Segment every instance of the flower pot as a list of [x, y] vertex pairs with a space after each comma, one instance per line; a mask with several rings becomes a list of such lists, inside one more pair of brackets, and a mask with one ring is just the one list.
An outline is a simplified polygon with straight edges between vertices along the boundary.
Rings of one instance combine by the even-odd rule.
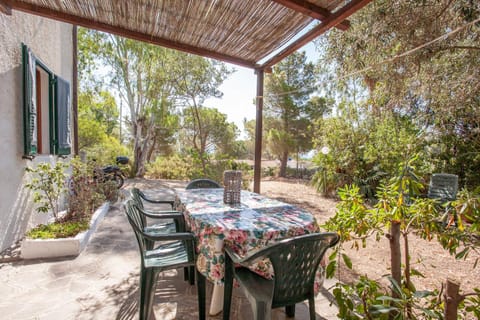
[[91, 235], [92, 235], [110, 207], [110, 203], [106, 202], [95, 211], [91, 219], [89, 229], [78, 234], [74, 237], [57, 239], [29, 239], [27, 238], [22, 241], [20, 258], [27, 259], [55, 258], [60, 257], [77, 256], [82, 252], [89, 240]]

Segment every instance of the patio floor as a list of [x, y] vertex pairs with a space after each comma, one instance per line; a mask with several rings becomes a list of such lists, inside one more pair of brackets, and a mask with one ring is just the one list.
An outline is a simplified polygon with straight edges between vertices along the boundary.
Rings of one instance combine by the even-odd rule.
[[[138, 319], [138, 287], [139, 255], [135, 239], [122, 208], [120, 201], [112, 206], [85, 249], [77, 258], [41, 260], [30, 261], [22, 260], [6, 263], [0, 263], [0, 319]], [[155, 320], [181, 319], [198, 319], [198, 313], [196, 295], [196, 287], [188, 285], [183, 279], [183, 270], [164, 272], [160, 275], [155, 296], [154, 306]], [[231, 320], [247, 320], [253, 319], [250, 306], [240, 290], [235, 289]], [[326, 296], [331, 296], [328, 291], [324, 290], [316, 299], [317, 319], [336, 319], [337, 308], [330, 306]], [[148, 188], [160, 190], [164, 185], [159, 182], [134, 180], [127, 183], [127, 188], [134, 185], [143, 189]], [[308, 304], [297, 304], [295, 319], [308, 319]], [[276, 309], [273, 314], [273, 319], [287, 319], [283, 309]], [[207, 313], [210, 300], [212, 286], [207, 284]], [[222, 319], [221, 314], [207, 317], [209, 319]], [[174, 187], [182, 187], [182, 182], [168, 184]], [[325, 287], [330, 286], [328, 281]]]

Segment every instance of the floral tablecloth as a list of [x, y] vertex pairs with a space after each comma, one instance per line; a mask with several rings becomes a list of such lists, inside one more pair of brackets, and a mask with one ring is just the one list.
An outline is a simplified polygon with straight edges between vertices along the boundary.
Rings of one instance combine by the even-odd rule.
[[[188, 226], [198, 239], [197, 254], [197, 269], [215, 284], [222, 284], [224, 276], [224, 266], [225, 260], [223, 246], [227, 245], [235, 250], [238, 254], [243, 255], [247, 252], [263, 247], [270, 243], [286, 238], [319, 231], [318, 225], [312, 214], [300, 208], [250, 192], [241, 190], [241, 203], [237, 205], [228, 205], [223, 202], [223, 189], [193, 189], [189, 190], [177, 190], [176, 205], [177, 210], [183, 212]], [[273, 271], [268, 260], [259, 262], [250, 268], [256, 272], [267, 278], [272, 278]], [[318, 287], [323, 279], [318, 279]]]

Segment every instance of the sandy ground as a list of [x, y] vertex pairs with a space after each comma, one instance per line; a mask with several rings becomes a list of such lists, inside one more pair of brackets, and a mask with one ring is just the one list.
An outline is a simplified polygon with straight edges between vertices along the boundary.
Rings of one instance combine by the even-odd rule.
[[[427, 290], [440, 289], [443, 282], [448, 278], [457, 280], [461, 285], [461, 292], [471, 292], [474, 287], [480, 288], [480, 264], [474, 269], [475, 260], [480, 258], [479, 254], [471, 253], [466, 260], [457, 260], [446, 251], [434, 240], [429, 242], [414, 235], [409, 236], [411, 260], [412, 267], [420, 272], [424, 277], [413, 277], [413, 282], [418, 290]], [[327, 220], [335, 214], [336, 200], [323, 197], [304, 182], [299, 180], [276, 179], [261, 182], [261, 193], [277, 199], [303, 207], [313, 213], [321, 224]], [[346, 253], [350, 256], [353, 264], [353, 270], [341, 267], [337, 276], [341, 281], [348, 282], [356, 278], [360, 275], [367, 275], [372, 279], [381, 280], [382, 276], [389, 273], [389, 246], [387, 238], [383, 238], [378, 243], [374, 240], [368, 241], [366, 248], [352, 249], [348, 243], [344, 245]]]

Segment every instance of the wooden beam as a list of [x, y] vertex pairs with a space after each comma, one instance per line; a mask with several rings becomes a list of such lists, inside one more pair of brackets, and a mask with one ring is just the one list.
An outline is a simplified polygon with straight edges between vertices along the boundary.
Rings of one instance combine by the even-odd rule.
[[264, 86], [264, 69], [256, 69], [257, 81], [256, 104], [256, 118], [255, 141], [254, 171], [254, 186], [253, 191], [256, 193], [260, 193], [261, 169], [262, 148], [263, 120], [263, 106], [264, 98], [263, 100]]
[[315, 27], [289, 46], [273, 57], [264, 63], [258, 68], [266, 68], [271, 67], [283, 59], [319, 36], [327, 31], [331, 28], [334, 27], [351, 15], [362, 8], [373, 0], [353, 0], [334, 13], [323, 21], [322, 23]]
[[254, 62], [209, 50], [177, 42], [160, 37], [158, 37], [121, 27], [112, 25], [102, 22], [95, 21], [87, 18], [78, 16], [33, 4], [14, 0], [0, 0], [1, 1], [10, 5], [11, 9], [13, 9], [48, 18], [68, 23], [109, 33], [128, 38], [161, 46], [218, 60], [250, 68], [255, 68], [256, 64]]
[[72, 58], [73, 72], [72, 79], [72, 96], [73, 130], [73, 155], [78, 156], [79, 154], [79, 139], [78, 116], [78, 32], [78, 28], [75, 24], [73, 27], [72, 34], [73, 53]]
[[7, 15], [11, 15], [12, 14], [12, 10], [11, 6], [6, 3], [6, 1], [2, 0], [0, 0], [0, 12]]
[[[271, 0], [281, 5], [293, 10], [309, 16], [315, 19], [322, 21], [327, 18], [333, 14], [328, 10], [307, 1], [301, 0]], [[334, 27], [344, 31], [350, 27], [350, 23], [348, 20], [344, 20]]]

